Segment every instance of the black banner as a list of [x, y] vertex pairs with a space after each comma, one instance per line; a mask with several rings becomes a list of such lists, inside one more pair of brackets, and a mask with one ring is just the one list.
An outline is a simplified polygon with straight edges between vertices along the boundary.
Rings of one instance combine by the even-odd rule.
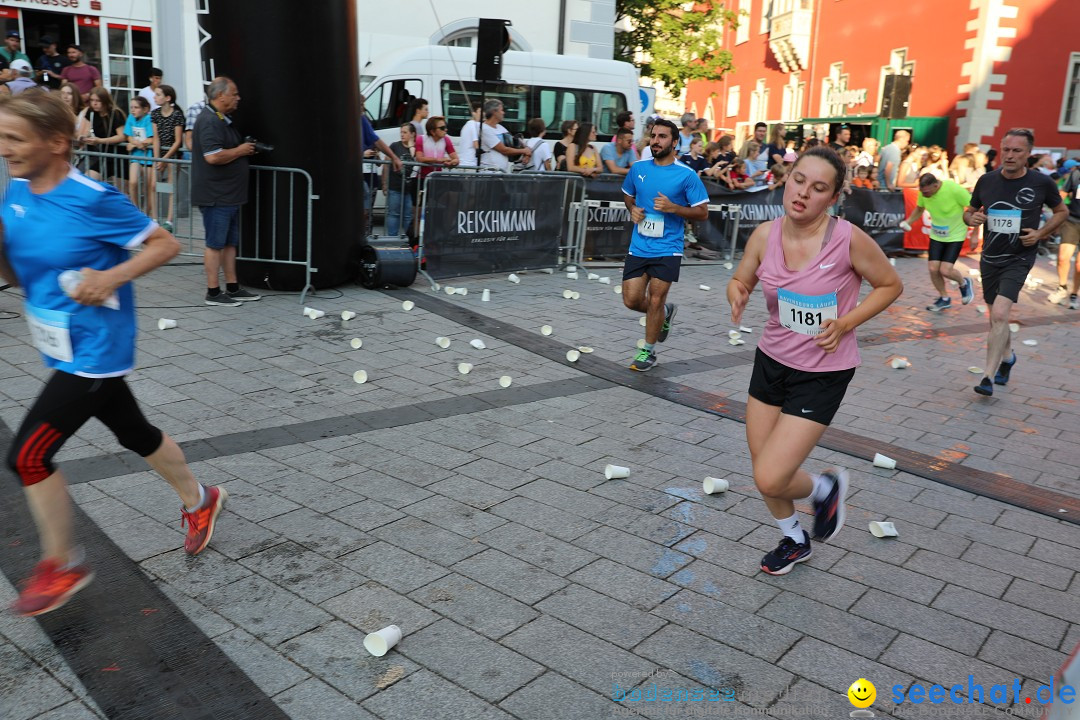
[[903, 239], [904, 233], [897, 224], [906, 217], [903, 192], [881, 192], [860, 188], [853, 188], [851, 194], [842, 195], [842, 213], [844, 218], [871, 236], [886, 253], [902, 252], [903, 248]]
[[630, 219], [630, 215], [624, 204], [625, 195], [622, 190], [623, 178], [619, 176], [609, 176], [588, 180], [586, 187], [586, 196], [588, 200], [611, 201], [611, 207], [587, 207], [586, 228], [584, 243], [584, 257], [594, 259], [622, 259], [626, 254], [629, 247], [633, 225]]
[[435, 279], [554, 267], [558, 264], [558, 252], [567, 228], [567, 180], [557, 177], [438, 172], [427, 177], [425, 193], [427, 197], [423, 221], [423, 257], [425, 271]]
[[[754, 229], [761, 223], [783, 215], [783, 187], [772, 190], [765, 189], [754, 191], [739, 190], [734, 191], [711, 181], [706, 181], [705, 184], [710, 196], [710, 204], [719, 205], [738, 205], [738, 233], [735, 246], [740, 249], [744, 247]], [[694, 224], [694, 231], [699, 243], [710, 249], [727, 252], [735, 218], [735, 213], [725, 207], [722, 211], [710, 211], [708, 219]]]

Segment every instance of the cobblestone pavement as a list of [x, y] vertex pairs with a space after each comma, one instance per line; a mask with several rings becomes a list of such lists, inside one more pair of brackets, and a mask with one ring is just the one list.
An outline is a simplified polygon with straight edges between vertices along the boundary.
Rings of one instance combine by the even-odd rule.
[[[177, 263], [140, 280], [140, 365], [130, 382], [152, 421], [183, 443], [198, 478], [228, 488], [230, 500], [209, 550], [193, 560], [183, 555], [176, 496], [94, 420], [61, 451], [90, 555], [100, 563], [98, 580], [60, 611], [35, 621], [0, 615], [0, 718], [191, 717], [592, 719], [637, 712], [646, 717], [847, 716], [847, 687], [861, 677], [877, 685], [877, 717], [940, 717], [945, 706], [893, 702], [894, 686], [906, 694], [913, 685], [983, 685], [982, 703], [946, 704], [953, 716], [1005, 718], [1005, 707], [1037, 717], [1038, 703], [1024, 704], [1080, 641], [1080, 525], [929, 480], [926, 473], [878, 469], [859, 457], [819, 447], [811, 464], [850, 467], [849, 525], [832, 544], [815, 544], [813, 558], [783, 578], [762, 575], [757, 565], [778, 534], [753, 486], [742, 425], [714, 411], [745, 400], [754, 346], [766, 314], [760, 294], [748, 306], [744, 346], [730, 346], [723, 265], [687, 265], [673, 295], [681, 310], [655, 372], [620, 379], [643, 329], [617, 296], [618, 268], [593, 268], [613, 284], [527, 272], [518, 286], [498, 277], [450, 280], [469, 294], [452, 296], [417, 285], [410, 291], [327, 290], [307, 302], [327, 314], [317, 321], [303, 316], [296, 295], [275, 295], [237, 309], [199, 306], [201, 268]], [[969, 366], [982, 366], [985, 319], [974, 304], [931, 315], [923, 309], [933, 297], [922, 259], [897, 260], [907, 291], [896, 305], [861, 330], [863, 363], [833, 426], [861, 438], [867, 452], [884, 443], [925, 454], [942, 477], [973, 477], [990, 487], [998, 473], [1074, 500], [1080, 493], [1080, 452], [1076, 445], [1080, 314], [1044, 302], [1054, 271], [1044, 258], [1035, 267], [1043, 288], [1024, 292], [1016, 313], [1019, 362], [1010, 384], [988, 399], [975, 396]], [[5, 445], [46, 377], [21, 318], [0, 321], [0, 417]], [[0, 511], [0, 603], [8, 604], [36, 546], [16, 483], [9, 475]], [[191, 649], [186, 659], [234, 682], [232, 704], [184, 679], [185, 665], [145, 660]], [[405, 639], [382, 659], [364, 652], [363, 635], [391, 623], [401, 626]], [[866, 531], [868, 520], [893, 520], [900, 537], [877, 540]], [[991, 699], [991, 685], [1022, 685], [1019, 704]], [[700, 488], [705, 475], [729, 478], [730, 491], [709, 497]], [[660, 390], [671, 386], [719, 401], [712, 409]], [[649, 701], [653, 686], [708, 699]], [[630, 467], [628, 479], [604, 480], [608, 462]], [[595, 349], [572, 365], [562, 353], [580, 345]], [[19, 299], [0, 293], [0, 310], [19, 310]], [[141, 621], [176, 630], [160, 641]], [[156, 330], [161, 316], [178, 320], [175, 330]], [[912, 363], [902, 371], [887, 365], [898, 354]], [[358, 312], [343, 328], [340, 310]]]

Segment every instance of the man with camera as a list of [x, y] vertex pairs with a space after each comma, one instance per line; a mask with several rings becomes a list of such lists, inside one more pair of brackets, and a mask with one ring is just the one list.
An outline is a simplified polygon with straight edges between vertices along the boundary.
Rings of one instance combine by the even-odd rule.
[[[252, 138], [243, 138], [229, 117], [239, 105], [240, 97], [236, 84], [229, 78], [222, 76], [214, 79], [207, 91], [208, 103], [197, 118], [192, 139], [192, 175], [191, 202], [202, 212], [205, 235], [204, 265], [207, 281], [206, 305], [239, 306], [242, 302], [259, 300], [262, 296], [240, 288], [236, 271], [236, 258], [239, 241], [239, 210], [248, 201], [248, 183], [249, 157], [257, 152], [273, 149], [258, 143]], [[226, 288], [221, 290], [219, 274], [224, 271]]]
[[510, 171], [511, 157], [527, 164], [531, 158], [532, 151], [519, 140], [514, 138], [501, 123], [505, 115], [505, 110], [502, 102], [498, 100], [489, 100], [484, 103], [483, 110], [485, 121], [481, 129], [480, 144], [482, 152], [480, 163], [481, 168], [492, 168], [506, 172]]

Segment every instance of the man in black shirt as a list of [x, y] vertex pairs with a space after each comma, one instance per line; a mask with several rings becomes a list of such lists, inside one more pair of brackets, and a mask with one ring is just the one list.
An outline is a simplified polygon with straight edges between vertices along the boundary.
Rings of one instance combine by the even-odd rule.
[[837, 132], [833, 142], [829, 143], [829, 147], [838, 152], [847, 146], [850, 141], [851, 135], [851, 130], [846, 124], [841, 126]]
[[[1001, 164], [999, 168], [980, 177], [972, 194], [971, 206], [964, 212], [964, 222], [970, 226], [986, 225], [980, 267], [985, 301], [990, 305], [990, 330], [987, 341], [987, 374], [997, 367], [992, 383], [988, 374], [974, 389], [979, 395], [993, 395], [994, 384], [1006, 385], [1017, 358], [1011, 347], [1009, 318], [1012, 307], [1018, 300], [1019, 292], [1035, 262], [1039, 240], [1052, 235], [1065, 220], [1067, 213], [1055, 183], [1047, 176], [1026, 167], [1034, 142], [1032, 130], [1017, 128], [1006, 132], [1001, 144]], [[1040, 228], [1043, 205], [1053, 209], [1053, 216]]]
[[61, 72], [71, 63], [65, 55], [58, 54], [56, 40], [50, 36], [42, 36], [40, 46], [43, 54], [38, 59], [36, 66], [38, 82], [51, 89], [59, 89], [62, 82]]
[[[202, 212], [205, 234], [204, 266], [207, 279], [206, 305], [239, 306], [241, 302], [258, 300], [262, 297], [239, 287], [236, 270], [236, 258], [239, 241], [239, 210], [248, 201], [248, 158], [256, 152], [255, 143], [244, 142], [229, 116], [238, 106], [240, 97], [237, 87], [231, 79], [223, 76], [214, 79], [207, 91], [208, 103], [198, 118], [193, 132], [191, 202]], [[223, 270], [227, 289], [221, 291], [219, 275]]]

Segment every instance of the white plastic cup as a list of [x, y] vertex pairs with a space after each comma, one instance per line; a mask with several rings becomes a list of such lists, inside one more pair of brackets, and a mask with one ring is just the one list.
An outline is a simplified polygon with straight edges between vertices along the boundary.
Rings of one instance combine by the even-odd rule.
[[876, 452], [873, 462], [873, 466], [886, 469], [895, 469], [896, 465], [896, 460]]
[[706, 477], [703, 482], [703, 490], [705, 494], [711, 494], [724, 492], [728, 490], [730, 486], [728, 480], [720, 478]]
[[976, 306], [977, 313], [984, 314], [986, 313], [988, 309], [986, 305], [982, 304]]
[[486, 349], [486, 344], [482, 340], [477, 338], [470, 341], [470, 345], [474, 348], [480, 350]]
[[622, 294], [622, 289], [621, 285], [618, 285], [613, 288], [613, 292], [616, 294]]
[[983, 373], [983, 369], [976, 366], [971, 366], [968, 368], [968, 372], [974, 374], [978, 375]]
[[646, 344], [646, 340], [644, 338], [640, 338], [636, 343], [636, 347], [639, 349], [643, 349], [645, 344]]
[[752, 328], [745, 326], [739, 326], [739, 331], [743, 333], [751, 333], [753, 332]]
[[503, 388], [508, 388], [512, 383], [512, 377], [508, 375], [505, 375], [500, 377], [499, 381], [499, 385]]
[[893, 537], [899, 536], [894, 524], [895, 523], [883, 521], [873, 521], [869, 523], [869, 530], [876, 538]]
[[570, 362], [575, 362], [579, 359], [581, 354], [579, 350], [572, 349], [566, 352], [566, 359]]
[[407, 300], [402, 303], [402, 308], [405, 312], [409, 312], [415, 307], [415, 303], [411, 300]]
[[585, 354], [589, 354], [594, 352], [594, 348], [587, 346], [579, 346], [578, 349], [580, 353]]
[[628, 478], [630, 470], [626, 467], [609, 464], [605, 468], [605, 476], [607, 480], [616, 479]]
[[647, 317], [643, 316], [639, 318], [639, 325], [643, 327], [647, 327]]
[[455, 294], [464, 296], [468, 294], [468, 289], [463, 287], [459, 287], [461, 288], [455, 288]]
[[724, 268], [728, 270], [732, 270], [734, 266], [733, 267], [733, 263], [729, 262], [725, 262], [723, 266]]
[[710, 291], [711, 289], [710, 285], [701, 284], [698, 286], [700, 291]]
[[402, 637], [401, 629], [395, 625], [390, 625], [374, 633], [368, 634], [363, 641], [364, 646], [370, 654], [376, 657], [382, 657], [400, 641]]
[[356, 313], [352, 311], [346, 311], [342, 311], [341, 316], [342, 321], [348, 321], [356, 317]]
[[906, 232], [911, 232], [912, 226], [906, 221], [902, 221], [898, 224], [900, 228]]
[[579, 277], [577, 272], [567, 272], [567, 279], [573, 280], [577, 280]]
[[303, 315], [308, 317], [312, 317], [312, 313], [319, 312], [310, 307], [305, 307], [303, 311]]
[[451, 342], [450, 338], [444, 337], [437, 337], [435, 341], [438, 346], [442, 349], [446, 349], [450, 346]]
[[310, 319], [317, 319], [321, 318], [325, 315], [325, 311], [318, 310], [310, 308], [306, 308], [306, 313]]
[[729, 344], [735, 346], [744, 345], [745, 341], [740, 338], [729, 338]]
[[350, 346], [354, 349], [359, 349], [362, 347], [363, 343], [362, 339], [358, 338], [353, 338], [350, 342]]
[[466, 375], [470, 373], [473, 368], [473, 365], [469, 363], [459, 363], [457, 367], [460, 374]]
[[445, 285], [444, 290], [447, 295], [453, 295], [457, 292], [457, 288], [456, 288], [452, 286], [446, 286]]
[[977, 268], [969, 268], [969, 275], [974, 277], [975, 276], [979, 276], [981, 271]]
[[566, 289], [562, 291], [562, 297], [565, 299], [571, 299], [573, 295], [573, 291], [568, 289]]
[[893, 369], [902, 369], [906, 368], [910, 366], [910, 362], [906, 358], [900, 357], [896, 357], [891, 360], [890, 364]]
[[544, 268], [540, 270], [541, 273], [550, 275], [554, 274], [554, 269], [552, 268]]
[[368, 378], [368, 373], [364, 370], [359, 370], [353, 373], [353, 377], [354, 381], [358, 384], [362, 384], [367, 382]]
[[565, 269], [567, 273], [571, 272], [575, 272], [577, 271], [577, 267], [573, 265], [567, 265]]
[[540, 329], [540, 333], [545, 336], [549, 336], [553, 333], [553, 329], [551, 325], [543, 325]]
[[508, 275], [507, 280], [512, 283], [516, 284], [520, 284], [520, 279], [518, 275], [512, 273]]
[[1010, 323], [1008, 327], [1011, 333], [1015, 333], [1019, 332], [1021, 326], [1017, 323]]
[[159, 330], [163, 330], [172, 329], [177, 327], [177, 321], [174, 319], [160, 318], [157, 324]]
[[577, 300], [581, 298], [580, 292], [574, 291], [572, 291], [570, 299], [575, 300]]
[[481, 302], [490, 302], [490, 290], [485, 288], [482, 292]]
[[601, 284], [610, 285], [611, 283], [611, 279], [609, 276], [599, 277], [598, 282]]
[[896, 259], [894, 258], [889, 258], [890, 265], [894, 266], [895, 268], [896, 264]]
[[587, 275], [587, 279], [590, 280], [599, 280], [600, 276], [598, 274], [589, 272]]
[[1026, 346], [1036, 346], [1038, 345], [1038, 341], [1034, 339], [1026, 339], [1021, 342]]
[[741, 337], [741, 332], [737, 330], [731, 329], [733, 330], [729, 330], [729, 339], [737, 339]]

